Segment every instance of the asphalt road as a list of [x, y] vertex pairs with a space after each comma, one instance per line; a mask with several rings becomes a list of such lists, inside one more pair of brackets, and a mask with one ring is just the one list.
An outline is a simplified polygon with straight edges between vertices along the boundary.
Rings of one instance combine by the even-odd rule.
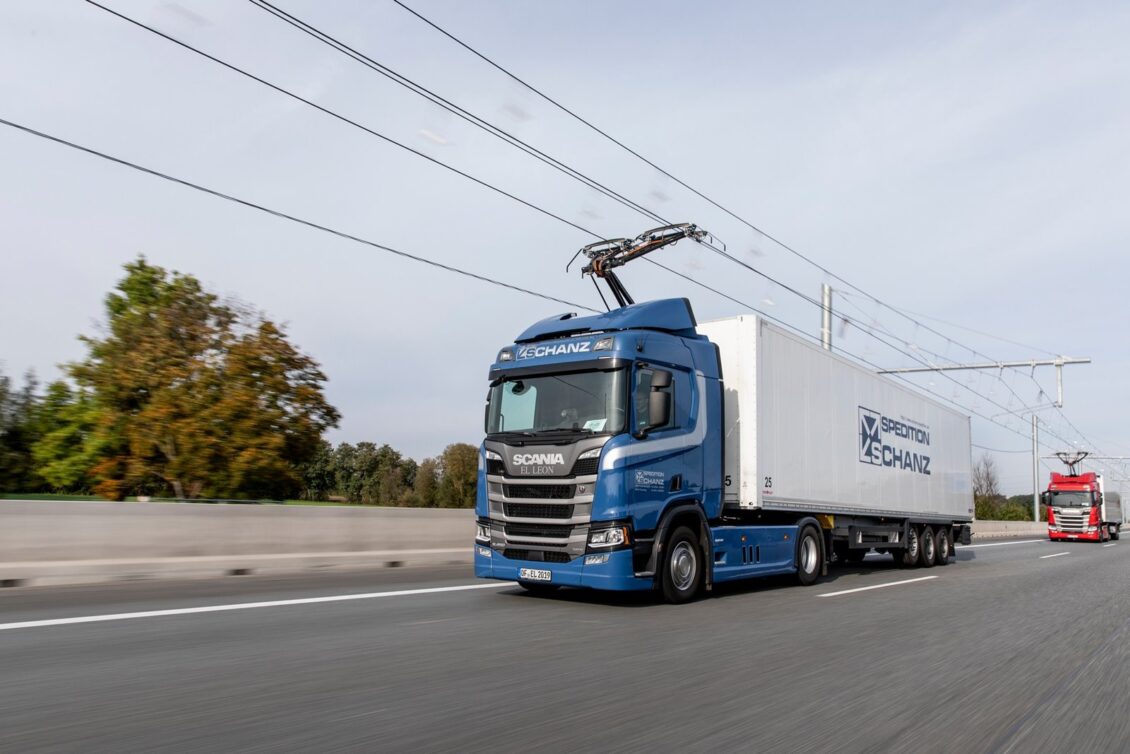
[[[247, 577], [214, 582], [152, 583], [0, 590], [0, 751], [502, 751], [527, 750], [712, 751], [1124, 752], [1130, 749], [1130, 541], [1113, 546], [1036, 542], [960, 548], [956, 564], [928, 570], [895, 570], [887, 557], [873, 556], [806, 589], [778, 579], [725, 590], [692, 605], [674, 607], [653, 600], [573, 591], [546, 598], [530, 596], [515, 586], [447, 591], [418, 591], [483, 583], [454, 568], [283, 578]], [[182, 609], [387, 592], [402, 594], [201, 612]], [[165, 610], [172, 614], [70, 623], [72, 618]], [[934, 578], [861, 591], [847, 591], [929, 576]], [[19, 626], [28, 621], [60, 621], [49, 625]]]

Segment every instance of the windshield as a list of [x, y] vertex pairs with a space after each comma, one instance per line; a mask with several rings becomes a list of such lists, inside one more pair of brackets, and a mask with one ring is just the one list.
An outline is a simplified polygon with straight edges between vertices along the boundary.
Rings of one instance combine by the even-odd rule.
[[1090, 492], [1078, 491], [1051, 491], [1050, 496], [1050, 504], [1054, 507], [1088, 507], [1092, 506], [1092, 498]]
[[597, 433], [619, 433], [625, 429], [625, 397], [624, 369], [607, 371], [593, 371], [554, 375], [540, 375], [504, 380], [492, 386], [488, 401], [486, 430], [489, 435], [506, 432], [531, 433], [566, 431]]

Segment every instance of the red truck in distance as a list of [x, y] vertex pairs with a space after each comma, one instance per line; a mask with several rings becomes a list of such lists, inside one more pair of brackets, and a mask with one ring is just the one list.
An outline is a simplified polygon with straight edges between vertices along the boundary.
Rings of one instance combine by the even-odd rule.
[[1078, 456], [1073, 462], [1063, 459], [1069, 466], [1069, 474], [1051, 473], [1051, 480], [1047, 491], [1042, 494], [1048, 513], [1048, 531], [1050, 540], [1091, 541], [1102, 542], [1119, 539], [1121, 526], [1124, 520], [1120, 497], [1117, 492], [1105, 490], [1102, 476], [1093, 472], [1076, 473], [1076, 466], [1083, 458]]

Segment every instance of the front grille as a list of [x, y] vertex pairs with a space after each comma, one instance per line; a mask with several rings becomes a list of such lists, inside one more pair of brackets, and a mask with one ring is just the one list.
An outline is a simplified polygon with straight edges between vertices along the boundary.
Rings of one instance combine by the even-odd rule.
[[516, 549], [506, 549], [502, 552], [505, 558], [538, 562], [545, 562], [568, 563], [571, 559], [570, 555], [564, 552], [558, 552], [552, 551], [546, 552], [534, 550]]
[[1061, 514], [1054, 517], [1061, 531], [1078, 532], [1084, 532], [1087, 525], [1087, 518], [1083, 515], [1071, 515]]
[[506, 523], [505, 528], [506, 536], [519, 537], [531, 537], [565, 539], [569, 537], [573, 529], [573, 525], [551, 524], [520, 524]]
[[557, 505], [514, 503], [504, 503], [504, 512], [507, 517], [553, 519], [567, 519], [572, 518], [574, 505]]
[[504, 484], [502, 493], [509, 498], [544, 499], [573, 499], [575, 492], [575, 485], [554, 484], [550, 485], [515, 484]]
[[505, 474], [505, 466], [503, 460], [493, 459], [488, 459], [486, 463], [486, 470], [488, 475], [495, 475], [500, 476]]
[[584, 476], [595, 475], [598, 470], [599, 458], [591, 458], [581, 459], [575, 462], [572, 472], [572, 476]]

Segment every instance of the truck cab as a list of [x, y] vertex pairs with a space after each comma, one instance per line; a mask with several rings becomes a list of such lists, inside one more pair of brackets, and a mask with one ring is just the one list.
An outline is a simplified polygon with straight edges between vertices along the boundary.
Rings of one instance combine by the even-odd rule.
[[1051, 540], [1105, 541], [1119, 538], [1123, 516], [1120, 497], [1115, 491], [1105, 491], [1102, 476], [1092, 472], [1065, 475], [1053, 472], [1048, 489], [1042, 496], [1048, 512], [1048, 533]]
[[705, 532], [706, 520], [721, 515], [722, 482], [719, 464], [704, 461], [721, 457], [720, 440], [706, 429], [722, 412], [717, 348], [695, 330], [695, 317], [687, 299], [668, 299], [623, 307], [593, 316], [562, 315], [537, 322], [500, 350], [490, 369], [476, 508], [475, 572], [478, 576], [518, 581], [524, 585], [580, 586], [614, 590], [652, 589], [657, 536], [683, 512], [683, 520]]

